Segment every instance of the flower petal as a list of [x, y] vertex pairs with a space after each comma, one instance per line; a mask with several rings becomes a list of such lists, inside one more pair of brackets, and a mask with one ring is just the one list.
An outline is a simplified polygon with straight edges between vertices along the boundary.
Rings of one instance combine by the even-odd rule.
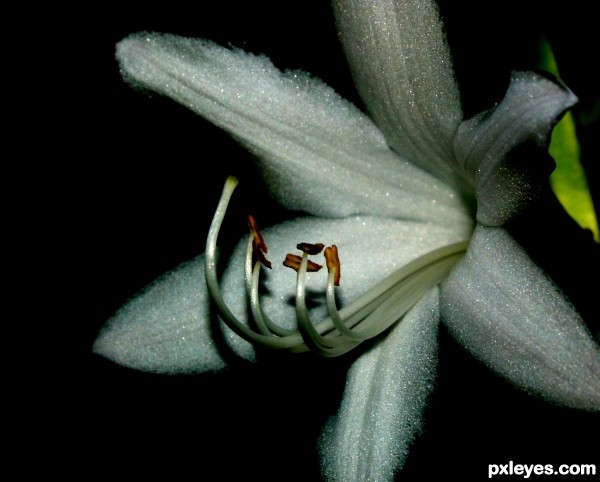
[[458, 89], [454, 77], [451, 59], [436, 4], [428, 0], [341, 0], [334, 2], [340, 34], [359, 92], [370, 114], [396, 152], [457, 188], [468, 191], [470, 187], [460, 167], [454, 160], [452, 145], [454, 135], [462, 118]]
[[439, 289], [434, 288], [396, 325], [384, 339], [354, 362], [348, 374], [344, 396], [339, 412], [327, 424], [320, 440], [323, 474], [326, 480], [347, 482], [371, 480], [382, 481], [394, 481], [394, 473], [403, 466], [410, 445], [421, 426], [421, 417], [434, 381], [437, 358], [437, 341], [439, 310]]
[[[160, 278], [128, 303], [110, 320], [100, 334], [94, 346], [94, 351], [122, 365], [145, 371], [164, 373], [188, 373], [218, 370], [226, 366], [228, 353], [232, 350], [241, 358], [253, 360], [255, 356], [253, 348], [226, 327], [215, 322], [216, 316], [211, 310], [204, 279], [204, 256], [200, 256]], [[342, 285], [337, 291], [341, 305], [352, 301], [396, 269], [431, 250], [465, 238], [469, 234], [421, 223], [366, 217], [331, 220], [307, 217], [284, 223], [263, 231], [274, 267], [263, 275], [265, 294], [260, 298], [264, 310], [275, 321], [285, 327], [295, 327], [295, 314], [293, 305], [296, 283], [296, 274], [280, 264], [288, 252], [294, 252], [297, 242], [322, 242], [329, 245], [338, 244], [342, 266]], [[243, 277], [246, 241], [242, 241], [234, 251], [221, 280], [221, 286], [226, 301], [234, 313], [243, 321], [247, 320], [247, 308]], [[324, 292], [327, 275], [322, 272], [309, 274], [307, 282], [308, 292], [315, 293], [314, 300], [313, 319], [318, 322], [325, 314]]]
[[455, 143], [456, 156], [464, 166], [465, 170], [473, 176], [478, 204], [477, 219], [480, 224], [498, 227], [523, 208], [526, 203], [537, 196], [540, 185], [547, 180], [551, 166], [540, 165], [539, 155], [532, 151], [537, 148], [547, 149], [547, 138], [558, 117], [567, 109], [576, 103], [577, 99], [568, 88], [532, 72], [513, 72], [511, 83], [502, 102], [493, 109], [465, 122], [460, 126]]
[[[211, 321], [212, 315], [204, 274], [204, 255], [201, 255], [159, 278], [123, 306], [104, 326], [93, 346], [93, 351], [123, 366], [149, 372], [173, 374], [216, 371], [226, 367], [225, 359], [217, 342], [219, 338], [219, 327]], [[239, 348], [246, 357], [253, 355], [250, 347], [241, 345]]]
[[466, 257], [457, 265], [450, 276], [442, 285], [442, 319], [459, 342], [491, 368], [518, 386], [557, 403], [590, 410], [600, 410], [600, 350], [578, 315], [554, 285], [504, 229], [479, 226], [476, 230]]
[[382, 135], [369, 118], [323, 83], [302, 72], [279, 72], [267, 58], [221, 47], [207, 41], [144, 32], [127, 38], [117, 46], [117, 57], [124, 75], [131, 83], [173, 98], [227, 131], [258, 157], [259, 166], [273, 195], [284, 207], [320, 216], [341, 217], [359, 213], [445, 223], [451, 223], [469, 217], [462, 200], [448, 187], [420, 169], [400, 159], [388, 147]]

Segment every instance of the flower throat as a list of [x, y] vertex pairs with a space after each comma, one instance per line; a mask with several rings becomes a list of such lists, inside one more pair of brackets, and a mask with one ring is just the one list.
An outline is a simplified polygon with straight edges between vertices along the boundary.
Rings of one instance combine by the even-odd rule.
[[[221, 318], [231, 330], [250, 343], [260, 346], [297, 352], [314, 351], [324, 356], [332, 357], [344, 354], [365, 341], [377, 336], [399, 321], [430, 289], [440, 283], [464, 254], [469, 241], [454, 243], [432, 251], [406, 264], [369, 290], [348, 306], [338, 309], [335, 297], [335, 287], [340, 285], [341, 266], [336, 245], [325, 248], [323, 244], [301, 243], [297, 245], [300, 255], [288, 254], [283, 264], [297, 271], [295, 306], [297, 329], [287, 329], [272, 321], [262, 309], [259, 296], [260, 276], [263, 266], [271, 269], [271, 263], [266, 257], [268, 248], [254, 218], [249, 216], [250, 235], [247, 246], [244, 274], [246, 291], [254, 326], [243, 323], [230, 310], [223, 299], [217, 274], [217, 239], [231, 197], [238, 183], [237, 179], [230, 176], [226, 182], [208, 233], [205, 262], [206, 278], [209, 294]], [[316, 323], [312, 321], [306, 305], [306, 273], [320, 271], [322, 266], [308, 258], [324, 252], [328, 274], [326, 289], [326, 300], [328, 316]]]

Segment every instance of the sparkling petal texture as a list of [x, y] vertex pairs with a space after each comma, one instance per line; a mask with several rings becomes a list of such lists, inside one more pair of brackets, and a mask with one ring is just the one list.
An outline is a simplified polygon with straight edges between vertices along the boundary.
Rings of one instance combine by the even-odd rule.
[[579, 316], [554, 285], [503, 228], [492, 228], [477, 226], [468, 252], [442, 285], [442, 318], [455, 338], [480, 360], [518, 386], [556, 403], [591, 410], [600, 410], [600, 350]]
[[355, 361], [349, 372], [343, 399], [339, 412], [328, 422], [320, 439], [323, 473], [326, 480], [347, 482], [372, 480], [377, 481], [393, 481], [395, 472], [404, 464], [410, 444], [421, 427], [421, 419], [428, 395], [432, 389], [437, 361], [437, 341], [439, 310], [439, 289], [434, 288], [397, 324], [381, 342]]
[[[222, 350], [232, 350], [243, 358], [254, 359], [254, 351], [250, 344], [216, 322], [216, 314], [211, 312], [204, 277], [204, 261], [202, 256], [179, 267], [162, 277], [123, 307], [107, 324], [94, 345], [94, 351], [120, 364], [145, 371], [164, 373], [189, 373], [219, 370], [226, 365]], [[338, 245], [342, 267], [342, 285], [337, 292], [342, 305], [355, 299], [387, 275], [413, 259], [445, 244], [467, 238], [470, 233], [427, 224], [369, 217], [364, 216], [337, 220], [301, 218], [265, 230], [264, 234], [274, 268], [263, 275], [265, 294], [260, 298], [265, 311], [273, 320], [286, 327], [295, 327], [294, 300], [297, 273], [280, 265], [287, 253], [295, 253], [297, 242], [320, 242]], [[230, 259], [221, 281], [225, 298], [233, 312], [242, 320], [248, 320], [243, 278], [246, 241], [241, 241]], [[309, 274], [306, 286], [317, 294], [314, 300], [314, 320], [319, 321], [325, 315], [324, 292], [327, 277], [324, 271]], [[321, 264], [324, 260], [321, 255], [313, 259]], [[222, 339], [224, 343], [218, 344], [217, 339]]]
[[131, 83], [170, 97], [229, 132], [258, 158], [258, 165], [275, 199], [287, 208], [321, 216], [342, 217], [354, 214], [367, 214], [441, 223], [469, 222], [469, 210], [450, 188], [417, 167], [400, 158], [389, 149], [382, 135], [370, 119], [320, 81], [302, 72], [279, 72], [267, 58], [221, 47], [207, 41], [152, 33], [131, 35], [117, 46], [117, 56], [126, 79]]
[[485, 226], [498, 226], [503, 224], [537, 196], [539, 188], [548, 177], [553, 166], [539, 165], [541, 157], [532, 152], [533, 147], [547, 150], [547, 139], [551, 129], [562, 113], [577, 102], [575, 95], [566, 87], [532, 72], [514, 72], [507, 92], [502, 102], [493, 109], [465, 122], [460, 126], [455, 142], [456, 156], [474, 180], [477, 200], [477, 221]]
[[462, 119], [462, 113], [450, 55], [436, 5], [433, 1], [363, 0], [341, 0], [334, 3], [340, 36], [359, 92], [370, 114], [394, 150], [413, 163], [422, 167], [458, 190], [470, 192], [471, 185], [453, 156], [452, 145], [454, 135]]
[[157, 373], [182, 373], [218, 370], [226, 366], [216, 342], [219, 336], [218, 325], [212, 322], [210, 303], [205, 282], [204, 255], [181, 265], [174, 270], [163, 275], [128, 302], [105, 324], [93, 347], [95, 352], [121, 365], [139, 370]]

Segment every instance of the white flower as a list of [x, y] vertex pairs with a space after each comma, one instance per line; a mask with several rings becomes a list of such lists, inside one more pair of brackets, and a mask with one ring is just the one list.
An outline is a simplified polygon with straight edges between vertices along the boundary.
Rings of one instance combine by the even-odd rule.
[[[460, 343], [495, 371], [517, 385], [556, 403], [591, 410], [600, 408], [600, 352], [576, 312], [501, 226], [534, 198], [541, 174], [522, 154], [522, 145], [543, 148], [555, 119], [577, 100], [568, 89], [534, 73], [515, 72], [504, 100], [492, 110], [464, 121], [451, 62], [435, 4], [427, 0], [395, 1], [334, 1], [341, 37], [359, 91], [368, 110], [368, 117], [318, 80], [298, 72], [279, 72], [268, 59], [221, 47], [210, 42], [152, 33], [135, 34], [119, 44], [117, 56], [127, 81], [175, 99], [227, 131], [254, 154], [274, 198], [287, 208], [308, 214], [264, 231], [272, 259], [282, 259], [300, 240], [339, 245], [344, 280], [338, 294], [341, 305], [349, 305], [387, 276], [436, 249], [471, 239], [467, 253], [441, 285], [428, 278], [418, 286], [424, 293], [405, 316], [352, 365], [340, 411], [328, 424], [321, 439], [324, 476], [333, 480], [389, 480], [404, 462], [435, 376], [438, 320], [442, 320]], [[102, 331], [93, 349], [122, 365], [158, 373], [196, 373], [222, 369], [227, 363], [212, 337], [213, 315], [204, 279], [203, 256], [170, 272], [121, 309]], [[281, 267], [264, 278], [269, 292], [260, 298], [265, 313], [291, 330], [297, 317], [289, 302], [297, 289], [292, 275]], [[229, 259], [221, 283], [224, 299], [237, 318], [248, 319], [244, 274], [245, 240]], [[254, 347], [231, 331], [224, 332], [230, 348], [244, 358], [255, 359]], [[324, 291], [324, 277], [317, 274], [308, 280], [313, 289]], [[316, 306], [310, 316], [327, 315], [326, 307]], [[409, 295], [401, 290], [401, 302]]]

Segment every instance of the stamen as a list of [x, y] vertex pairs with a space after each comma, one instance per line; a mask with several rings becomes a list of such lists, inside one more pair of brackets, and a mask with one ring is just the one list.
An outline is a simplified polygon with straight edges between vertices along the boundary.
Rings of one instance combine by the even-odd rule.
[[367, 337], [350, 329], [346, 326], [340, 317], [335, 299], [335, 286], [339, 286], [341, 273], [341, 264], [339, 260], [337, 245], [333, 245], [325, 249], [325, 255], [329, 274], [328, 275], [326, 293], [328, 312], [331, 319], [336, 329], [343, 335], [352, 340], [359, 341], [364, 341]]
[[261, 269], [261, 263], [257, 260], [252, 268], [253, 254], [253, 238], [249, 237], [246, 256], [246, 292], [249, 298], [251, 311], [258, 328], [264, 334], [283, 336], [293, 334], [294, 330], [285, 329], [272, 322], [269, 317], [265, 314], [260, 305], [259, 292], [259, 281]]
[[322, 266], [309, 260], [307, 256], [321, 253], [323, 244], [300, 243], [297, 247], [303, 252], [302, 257], [289, 254], [283, 264], [297, 271], [296, 306], [297, 330], [286, 329], [273, 322], [262, 309], [259, 294], [261, 265], [272, 267], [264, 255], [269, 250], [253, 216], [247, 217], [251, 233], [247, 247], [244, 271], [245, 287], [251, 312], [258, 332], [237, 318], [227, 306], [222, 296], [218, 280], [216, 263], [218, 235], [232, 194], [238, 181], [230, 176], [226, 182], [207, 237], [205, 265], [208, 292], [221, 318], [229, 328], [248, 342], [265, 347], [301, 352], [311, 349], [325, 356], [336, 356], [351, 350], [363, 341], [377, 336], [398, 321], [433, 287], [440, 283], [466, 251], [469, 242], [454, 243], [432, 251], [410, 262], [395, 272], [348, 306], [338, 310], [335, 299], [335, 287], [340, 283], [341, 267], [337, 247], [333, 245], [324, 251], [328, 270], [326, 294], [328, 317], [316, 324], [311, 321], [306, 304], [306, 272], [317, 272]]
[[352, 349], [360, 343], [339, 336], [326, 338], [319, 333], [311, 321], [306, 307], [305, 294], [306, 275], [308, 263], [308, 253], [304, 253], [301, 262], [297, 277], [296, 304], [296, 312], [299, 324], [298, 325], [307, 346], [313, 350], [324, 356], [338, 356]]
[[268, 248], [260, 231], [257, 224], [256, 219], [251, 215], [247, 216], [248, 225], [250, 229], [252, 235], [252, 239], [253, 253], [256, 259], [260, 261], [263, 265], [270, 269], [272, 268], [271, 262], [267, 259], [265, 255], [268, 251]]

